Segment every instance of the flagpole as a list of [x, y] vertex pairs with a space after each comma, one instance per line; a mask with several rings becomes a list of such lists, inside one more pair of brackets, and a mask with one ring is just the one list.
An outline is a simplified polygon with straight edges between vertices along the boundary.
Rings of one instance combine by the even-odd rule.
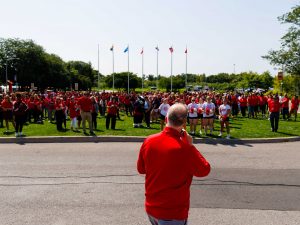
[[143, 94], [144, 84], [144, 53], [142, 48], [142, 92]]
[[157, 53], [157, 66], [156, 70], [157, 68], [156, 73], [156, 90], [158, 90], [158, 51], [159, 53], [158, 44], [156, 49]]
[[100, 91], [100, 79], [99, 66], [99, 43], [98, 45], [98, 91]]
[[186, 53], [185, 51], [186, 55], [186, 72], [185, 81], [186, 93], [188, 91], [187, 88], [187, 45], [186, 47]]
[[173, 68], [172, 69], [173, 65], [172, 67], [173, 63], [173, 51], [171, 51], [171, 93], [172, 91], [173, 86], [172, 88], [173, 84], [172, 79], [173, 70], [172, 72]]
[[113, 92], [115, 88], [115, 84], [114, 73], [114, 49], [112, 49], [112, 65], [113, 79]]
[[128, 95], [129, 93], [129, 87], [130, 89], [129, 80], [129, 43], [128, 46]]

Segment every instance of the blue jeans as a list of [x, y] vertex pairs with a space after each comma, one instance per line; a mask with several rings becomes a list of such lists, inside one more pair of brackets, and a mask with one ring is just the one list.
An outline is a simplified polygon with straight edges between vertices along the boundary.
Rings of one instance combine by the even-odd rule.
[[148, 214], [149, 220], [150, 221], [152, 225], [187, 225], [187, 220], [164, 220], [155, 218]]

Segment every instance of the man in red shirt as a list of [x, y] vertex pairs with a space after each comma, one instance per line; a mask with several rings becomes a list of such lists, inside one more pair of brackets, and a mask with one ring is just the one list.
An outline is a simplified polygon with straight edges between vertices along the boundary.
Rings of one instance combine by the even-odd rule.
[[107, 104], [107, 108], [106, 123], [106, 129], [109, 129], [110, 123], [111, 120], [111, 129], [115, 130], [116, 122], [116, 120], [118, 108], [116, 101], [116, 97], [112, 97], [111, 102], [110, 100]]
[[92, 124], [92, 101], [89, 97], [89, 93], [85, 91], [84, 96], [80, 97], [78, 101], [78, 104], [80, 108], [80, 112], [82, 120], [82, 125], [84, 134], [86, 134], [86, 120], [88, 121], [90, 133], [91, 134], [93, 135], [94, 134]]
[[167, 124], [162, 132], [151, 136], [146, 139], [141, 147], [137, 163], [137, 169], [140, 174], [146, 174], [145, 187], [145, 209], [152, 225], [171, 224], [178, 225], [187, 223], [190, 198], [190, 187], [193, 176], [202, 177], [207, 176], [210, 171], [210, 165], [192, 143], [192, 138], [183, 128], [186, 123], [187, 117], [187, 107], [178, 102], [169, 108], [167, 116]]
[[278, 128], [279, 119], [280, 107], [279, 99], [277, 95], [276, 94], [273, 98], [269, 99], [268, 104], [268, 106], [270, 114], [270, 120], [272, 131], [273, 132], [277, 132]]

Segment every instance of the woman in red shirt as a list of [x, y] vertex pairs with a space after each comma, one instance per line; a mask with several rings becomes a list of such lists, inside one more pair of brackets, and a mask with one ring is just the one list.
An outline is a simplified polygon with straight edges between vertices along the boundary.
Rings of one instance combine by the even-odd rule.
[[6, 129], [6, 133], [10, 132], [9, 131], [9, 122], [12, 122], [14, 128], [15, 128], [15, 124], [13, 120], [13, 104], [9, 96], [7, 95], [6, 95], [1, 103], [1, 104], [3, 111], [3, 118], [5, 121]]
[[75, 101], [75, 97], [73, 96], [72, 95], [71, 99], [68, 104], [69, 114], [71, 122], [71, 130], [76, 131], [77, 131], [77, 115], [76, 110], [78, 110], [78, 107], [76, 102]]
[[299, 100], [297, 95], [296, 95], [292, 98], [291, 103], [291, 109], [289, 113], [289, 119], [293, 113], [295, 117], [295, 122], [297, 118], [297, 114], [299, 106]]

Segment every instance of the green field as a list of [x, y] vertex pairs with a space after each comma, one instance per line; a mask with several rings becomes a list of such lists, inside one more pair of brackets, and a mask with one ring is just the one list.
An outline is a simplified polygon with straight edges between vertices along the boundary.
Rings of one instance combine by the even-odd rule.
[[[271, 132], [270, 125], [270, 121], [266, 119], [261, 119], [235, 118], [230, 120], [231, 133], [231, 137], [236, 139], [247, 138], [266, 138], [287, 137], [300, 136], [300, 121], [298, 116], [297, 122], [293, 120], [287, 121], [279, 120], [279, 128], [277, 133]], [[98, 117], [98, 129], [94, 132], [98, 136], [113, 136], [111, 135], [120, 136], [148, 136], [148, 135], [160, 132], [160, 123], [155, 123], [151, 124], [152, 129], [142, 128], [133, 128], [133, 117], [128, 117], [121, 112], [121, 120], [117, 120], [116, 126], [116, 130], [106, 130], [105, 125], [105, 117]], [[43, 124], [26, 124], [23, 129], [23, 132], [27, 137], [32, 136], [84, 136], [82, 129], [77, 132], [70, 130], [70, 120], [67, 121], [67, 130], [62, 132], [56, 131], [56, 124], [52, 124], [45, 120]], [[218, 136], [220, 127], [218, 119], [215, 122], [215, 128], [212, 136], [199, 135], [199, 126], [198, 124], [196, 137], [213, 138], [218, 138]], [[0, 128], [0, 137], [14, 137], [15, 133], [12, 125], [10, 122], [10, 133], [5, 133], [6, 129], [4, 128]], [[187, 130], [189, 131], [189, 126], [187, 126]]]

